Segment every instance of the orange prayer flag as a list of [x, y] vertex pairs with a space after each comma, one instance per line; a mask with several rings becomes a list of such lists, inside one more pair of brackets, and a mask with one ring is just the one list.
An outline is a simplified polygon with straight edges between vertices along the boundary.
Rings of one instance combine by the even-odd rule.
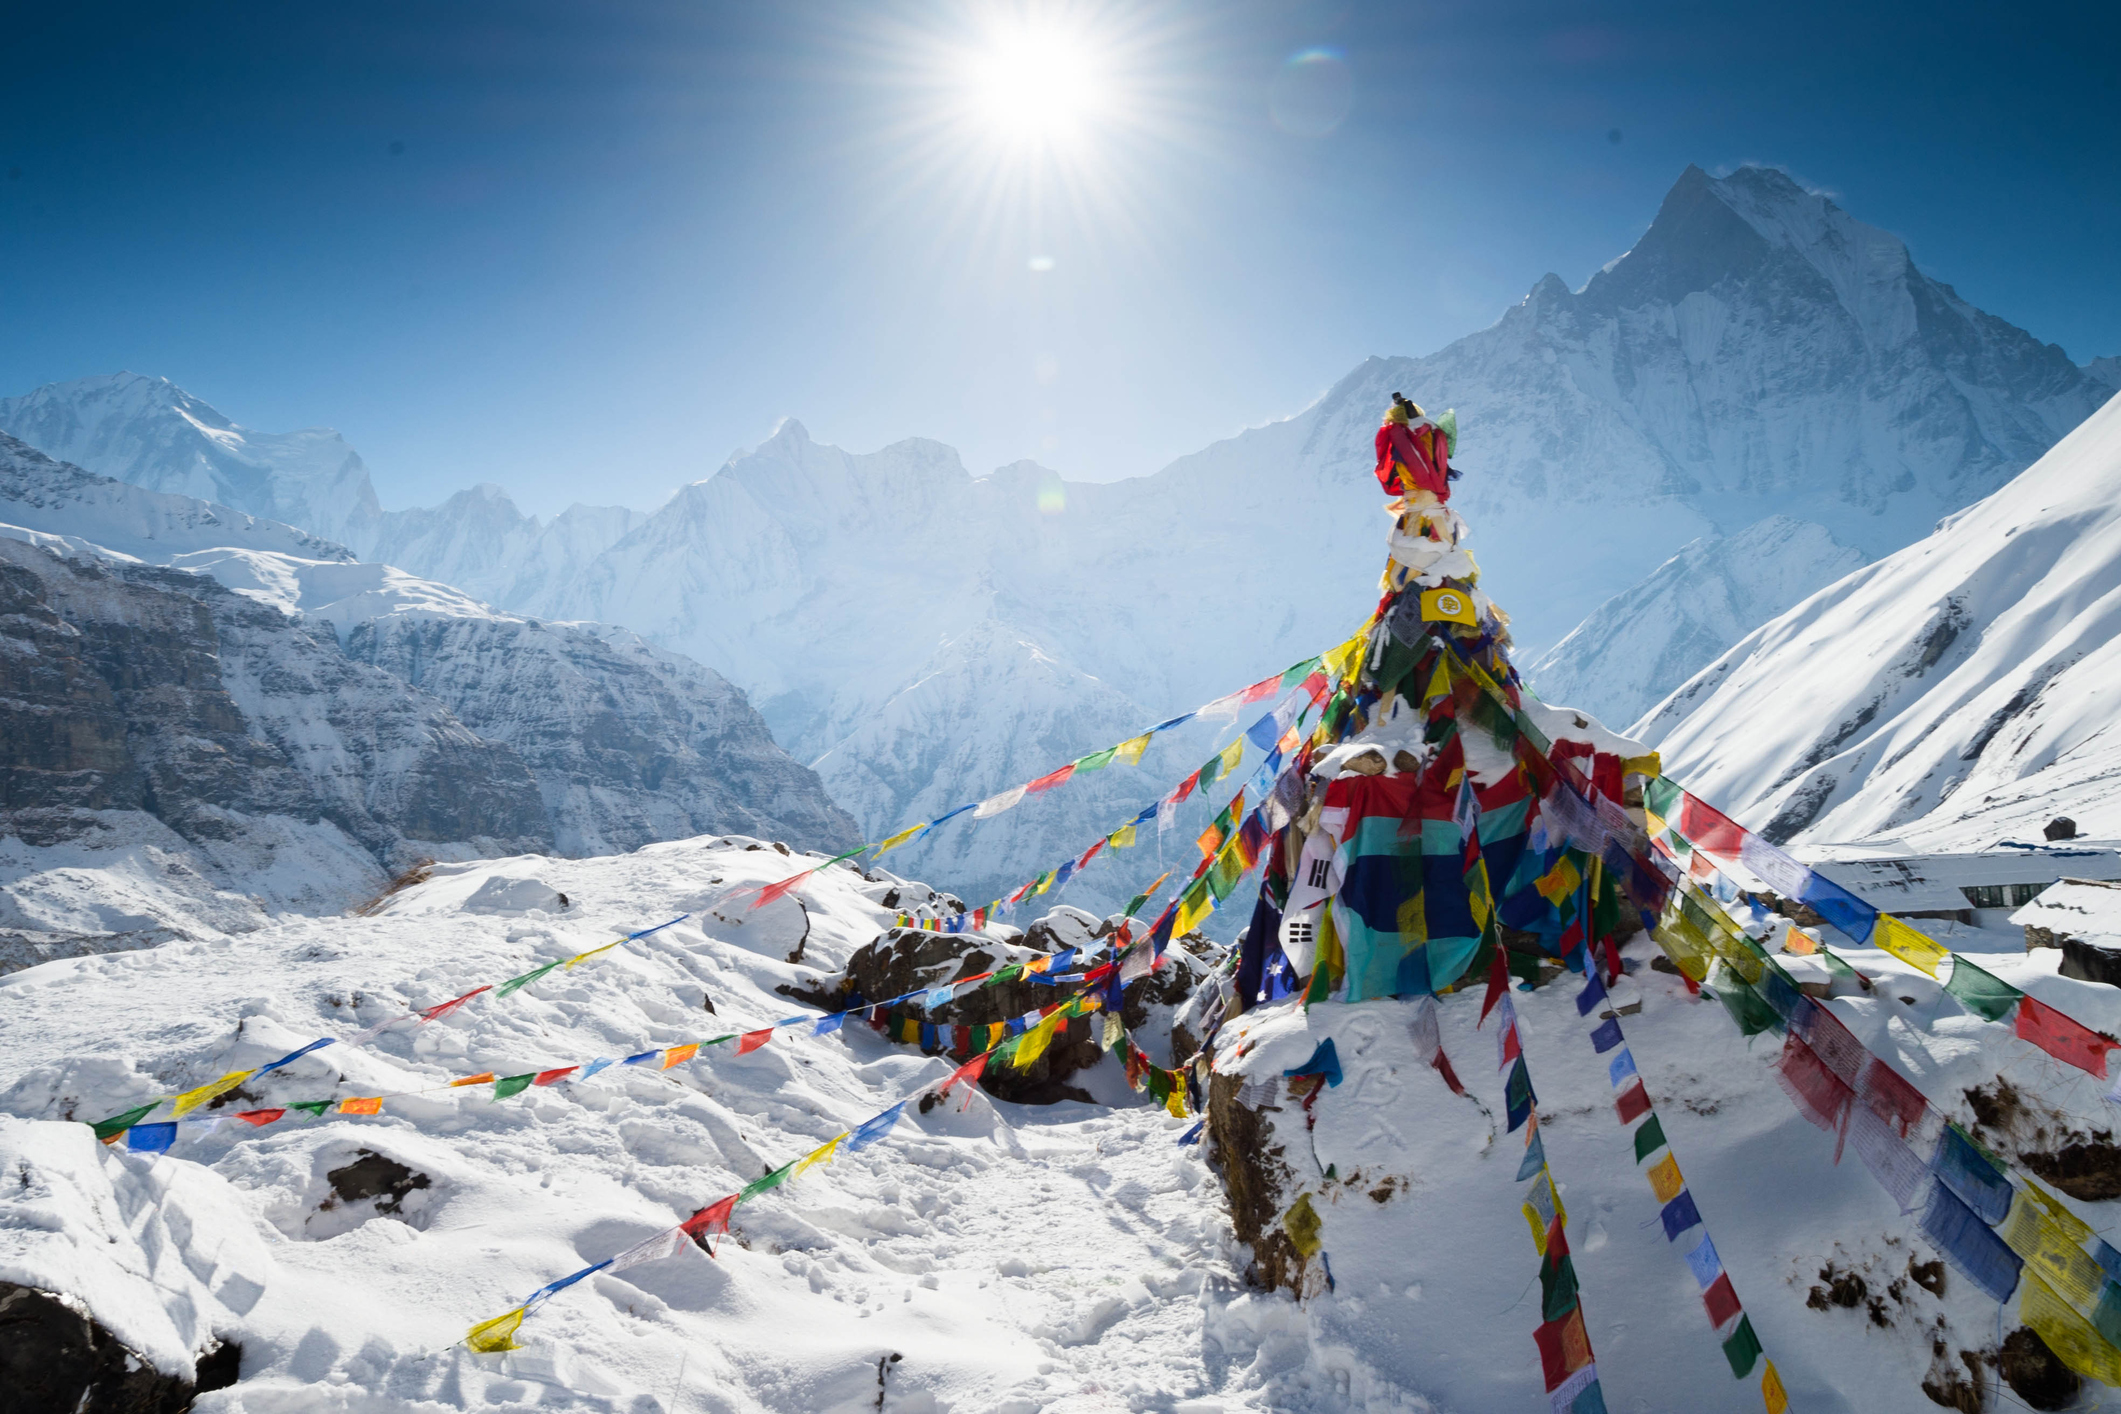
[[489, 1071], [449, 1082], [452, 1088], [470, 1086], [493, 1082], [497, 1078], [494, 1072]]
[[352, 1115], [374, 1115], [380, 1113], [383, 1101], [383, 1096], [345, 1099], [338, 1107], [340, 1113]]
[[668, 1069], [692, 1060], [700, 1048], [700, 1043], [692, 1043], [666, 1049], [661, 1069]]

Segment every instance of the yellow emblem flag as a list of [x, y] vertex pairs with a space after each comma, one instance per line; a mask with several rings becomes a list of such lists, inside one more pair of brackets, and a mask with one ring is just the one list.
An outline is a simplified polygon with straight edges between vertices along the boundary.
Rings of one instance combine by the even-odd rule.
[[790, 1181], [800, 1177], [810, 1166], [821, 1163], [828, 1164], [832, 1162], [839, 1144], [849, 1135], [843, 1132], [801, 1160], [790, 1175]]
[[1767, 1360], [1762, 1381], [1762, 1395], [1767, 1414], [1785, 1414], [1789, 1407], [1786, 1392], [1772, 1361]]
[[182, 1116], [201, 1105], [235, 1088], [252, 1075], [253, 1071], [246, 1071], [229, 1073], [210, 1083], [176, 1097], [173, 1112], [174, 1116]]
[[1422, 620], [1430, 622], [1452, 622], [1471, 627], [1477, 626], [1477, 619], [1472, 599], [1466, 591], [1450, 588], [1424, 590], [1421, 596]]
[[620, 940], [598, 948], [579, 953], [567, 959], [564, 966], [570, 970], [576, 965], [604, 952], [621, 945], [624, 940]]
[[666, 1048], [661, 1069], [667, 1069], [691, 1061], [700, 1049], [700, 1043], [690, 1043], [682, 1046]]
[[482, 1353], [497, 1353], [519, 1348], [513, 1338], [521, 1326], [525, 1313], [524, 1308], [517, 1308], [501, 1316], [473, 1325], [464, 1339], [465, 1345], [474, 1351]]
[[1888, 914], [1881, 913], [1877, 918], [1871, 942], [1934, 979], [1938, 964], [1950, 955], [1948, 950], [1903, 921]]
[[1660, 1204], [1670, 1202], [1683, 1188], [1684, 1182], [1674, 1156], [1668, 1151], [1665, 1157], [1648, 1171], [1648, 1177]]
[[2043, 1340], [2053, 1352], [2076, 1372], [2109, 1385], [2121, 1384], [2121, 1351], [2109, 1344], [2091, 1323], [2066, 1303], [2041, 1277], [2027, 1270], [2020, 1296], [2020, 1320]]
[[879, 843], [875, 848], [875, 854], [879, 856], [903, 843], [928, 826], [925, 822], [900, 831]]
[[1153, 733], [1145, 733], [1120, 744], [1115, 750], [1113, 761], [1129, 765], [1138, 765], [1152, 738]]

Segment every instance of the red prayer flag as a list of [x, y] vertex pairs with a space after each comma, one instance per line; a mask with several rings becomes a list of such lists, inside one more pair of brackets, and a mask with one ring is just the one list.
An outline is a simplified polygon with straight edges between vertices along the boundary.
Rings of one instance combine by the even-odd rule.
[[1467, 1093], [1452, 1067], [1445, 1052], [1439, 1048], [1432, 1062], [1447, 1085], [1454, 1094], [1461, 1095]]
[[738, 1195], [730, 1195], [709, 1206], [696, 1212], [681, 1225], [682, 1230], [694, 1237], [723, 1234], [727, 1233]]
[[562, 1068], [552, 1069], [540, 1072], [535, 1075], [533, 1082], [534, 1086], [549, 1086], [578, 1070], [579, 1066], [569, 1066]]
[[751, 905], [751, 909], [755, 910], [786, 896], [807, 879], [811, 871], [806, 871], [795, 876], [763, 886], [758, 892], [757, 896]]
[[1499, 1069], [1507, 1069], [1513, 1061], [1521, 1055], [1521, 1043], [1517, 1028], [1513, 1023], [1504, 1034]]
[[1742, 1308], [1726, 1271], [1719, 1274], [1715, 1281], [1702, 1296], [1713, 1327], [1720, 1328], [1739, 1314]]
[[1237, 695], [1237, 700], [1240, 705], [1248, 704], [1277, 694], [1282, 677], [1279, 673], [1247, 687]]
[[1067, 781], [1076, 769], [1076, 764], [1072, 762], [1028, 783], [1025, 787], [1026, 793], [1039, 793], [1053, 788]]
[[1579, 1303], [1560, 1319], [1544, 1323], [1535, 1329], [1534, 1336], [1540, 1352], [1546, 1388], [1551, 1391], [1557, 1388], [1574, 1372], [1591, 1362], [1592, 1354]]
[[1080, 870], [1107, 844], [1107, 839], [1101, 837], [1086, 850], [1076, 861], [1076, 870]]
[[1741, 854], [1746, 832], [1744, 828], [1690, 793], [1682, 790], [1677, 823], [1680, 834], [1697, 848], [1725, 857], [1736, 858]]
[[938, 1096], [947, 1096], [951, 1089], [961, 1082], [977, 1082], [983, 1073], [991, 1053], [983, 1052], [955, 1071], [942, 1085], [938, 1091]]
[[490, 984], [475, 989], [461, 996], [427, 1009], [418, 1013], [423, 1021], [431, 1021], [449, 1013], [460, 1007], [474, 997], [492, 989]]
[[2107, 1076], [2106, 1053], [2120, 1044], [2102, 1033], [2092, 1031], [2066, 1015], [2026, 995], [2019, 1003], [2015, 1023], [2016, 1034], [2056, 1058], [2103, 1079]]
[[268, 1125], [280, 1119], [285, 1113], [285, 1108], [270, 1108], [239, 1112], [233, 1116], [257, 1127]]
[[1631, 1124], [1651, 1109], [1651, 1102], [1639, 1077], [1615, 1102], [1620, 1121], [1624, 1124]]
[[757, 1049], [765, 1044], [772, 1038], [773, 1028], [769, 1027], [742, 1034], [739, 1038], [736, 1054], [740, 1056]]
[[1562, 1217], [1558, 1214], [1550, 1223], [1548, 1228], [1546, 1251], [1544, 1259], [1548, 1264], [1558, 1264], [1560, 1258], [1570, 1253]]
[[1507, 990], [1509, 978], [1503, 947], [1497, 946], [1494, 952], [1481, 1013], [1475, 1029], [1484, 1024], [1490, 1011]]
[[1189, 797], [1198, 784], [1200, 772], [1196, 769], [1178, 784], [1165, 799], [1173, 803], [1181, 803]]

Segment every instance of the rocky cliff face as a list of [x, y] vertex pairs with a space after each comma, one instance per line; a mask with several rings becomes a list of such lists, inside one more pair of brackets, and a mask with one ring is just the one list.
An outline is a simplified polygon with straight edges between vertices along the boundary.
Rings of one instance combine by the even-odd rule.
[[549, 624], [514, 618], [390, 614], [353, 624], [344, 643], [347, 657], [383, 670], [445, 704], [480, 738], [512, 747], [532, 772], [560, 853], [578, 856], [624, 852], [655, 841], [705, 834], [744, 834], [842, 850], [860, 839], [855, 822], [826, 795], [817, 776], [779, 750], [750, 702], [724, 679], [687, 659], [655, 649], [630, 632], [597, 625]]
[[[0, 801], [9, 841], [0, 870], [0, 924], [18, 943], [94, 935], [154, 937], [256, 926], [264, 908], [338, 909], [416, 860], [551, 849], [553, 836], [531, 772], [509, 746], [480, 739], [430, 696], [342, 654], [331, 634], [196, 575], [121, 561], [72, 559], [21, 541], [0, 539]], [[148, 876], [139, 906], [71, 879], [65, 861], [96, 869], [99, 861]]]

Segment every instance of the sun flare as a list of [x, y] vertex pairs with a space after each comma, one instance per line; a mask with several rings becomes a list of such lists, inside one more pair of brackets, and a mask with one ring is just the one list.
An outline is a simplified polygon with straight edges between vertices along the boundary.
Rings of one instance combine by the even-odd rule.
[[1090, 47], [1075, 37], [1061, 32], [1027, 30], [995, 37], [988, 48], [972, 57], [969, 64], [972, 100], [980, 118], [1002, 134], [1019, 141], [1059, 141], [1079, 135], [1084, 124], [1096, 116], [1104, 97], [1099, 66]]

